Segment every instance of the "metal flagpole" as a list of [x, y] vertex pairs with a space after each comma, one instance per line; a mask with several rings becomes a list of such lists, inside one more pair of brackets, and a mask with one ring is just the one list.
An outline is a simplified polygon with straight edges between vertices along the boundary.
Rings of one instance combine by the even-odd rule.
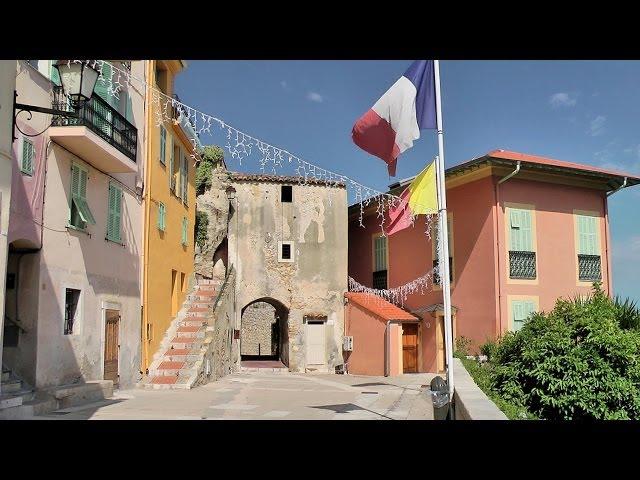
[[441, 248], [439, 253], [440, 279], [442, 287], [444, 308], [445, 346], [447, 368], [446, 373], [450, 398], [452, 402], [454, 389], [453, 368], [453, 345], [452, 322], [450, 290], [450, 275], [447, 214], [446, 199], [445, 171], [444, 164], [445, 164], [443, 134], [440, 82], [439, 60], [434, 60], [435, 93], [436, 99], [436, 116], [439, 154], [437, 158], [437, 183], [438, 193], [437, 197], [439, 216], [439, 244]]

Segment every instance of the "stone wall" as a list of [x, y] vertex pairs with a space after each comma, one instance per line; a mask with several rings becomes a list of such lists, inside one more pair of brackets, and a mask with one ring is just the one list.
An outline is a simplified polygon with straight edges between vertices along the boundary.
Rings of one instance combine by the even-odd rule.
[[229, 203], [225, 190], [229, 183], [227, 171], [220, 167], [212, 172], [212, 187], [196, 199], [197, 210], [206, 213], [208, 217], [207, 236], [204, 246], [196, 246], [194, 264], [195, 273], [206, 278], [223, 278], [225, 274], [223, 263], [213, 261], [217, 249], [226, 237], [229, 208]]
[[259, 355], [264, 356], [275, 355], [279, 352], [277, 348], [278, 334], [273, 330], [277, 327], [274, 307], [266, 302], [256, 302], [246, 308], [242, 315], [241, 328], [241, 355]]
[[194, 385], [200, 385], [216, 380], [239, 370], [240, 364], [239, 343], [234, 338], [235, 308], [235, 290], [236, 274], [235, 270], [231, 269], [225, 281], [221, 286], [222, 292], [218, 298], [213, 310], [212, 317], [208, 324], [213, 326], [208, 329], [206, 342], [209, 346], [204, 356], [203, 369]]
[[[281, 358], [291, 371], [303, 372], [310, 369], [307, 364], [306, 339], [307, 331], [305, 317], [325, 318], [325, 364], [311, 369], [334, 371], [335, 366], [343, 364], [342, 351], [342, 337], [344, 333], [344, 319], [343, 296], [347, 288], [347, 200], [345, 187], [320, 184], [299, 184], [297, 179], [274, 181], [272, 176], [252, 176], [248, 178], [231, 174], [232, 185], [236, 190], [236, 197], [233, 201], [228, 231], [229, 263], [235, 265], [238, 271], [236, 328], [241, 328], [240, 310], [255, 301], [268, 298], [288, 312], [287, 321], [281, 337], [282, 345]], [[281, 261], [278, 254], [282, 240], [292, 242], [292, 262]], [[293, 185], [293, 202], [281, 202], [281, 187], [286, 184]]]
[[462, 363], [458, 358], [454, 358], [454, 384], [455, 420], [508, 420], [506, 416], [487, 396], [475, 383], [471, 375], [467, 372]]

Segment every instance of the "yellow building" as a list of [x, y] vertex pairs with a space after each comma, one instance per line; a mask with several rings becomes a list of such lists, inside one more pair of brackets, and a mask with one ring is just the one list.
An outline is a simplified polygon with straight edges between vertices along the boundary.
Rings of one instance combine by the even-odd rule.
[[[145, 230], [143, 288], [142, 331], [142, 371], [146, 372], [167, 330], [180, 308], [187, 293], [194, 266], [194, 230], [196, 206], [195, 181], [195, 169], [192, 138], [197, 138], [192, 128], [176, 121], [166, 121], [161, 125], [157, 125], [157, 104], [152, 101], [153, 93], [147, 88], [146, 135], [147, 142], [144, 203], [145, 207]], [[148, 62], [147, 81], [169, 97], [174, 97], [174, 77], [187, 66], [183, 60], [153, 60]]]

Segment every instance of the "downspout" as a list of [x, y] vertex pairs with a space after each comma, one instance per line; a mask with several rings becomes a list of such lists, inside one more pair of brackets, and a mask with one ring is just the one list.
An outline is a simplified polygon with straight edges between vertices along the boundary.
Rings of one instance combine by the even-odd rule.
[[628, 177], [624, 177], [624, 180], [621, 186], [612, 191], [606, 193], [605, 197], [603, 197], [604, 208], [605, 218], [605, 234], [604, 238], [605, 246], [605, 256], [607, 264], [607, 277], [608, 295], [611, 297], [613, 293], [612, 276], [609, 245], [610, 245], [609, 230], [608, 199], [612, 195], [621, 190], [627, 187], [628, 181]]
[[497, 212], [495, 223], [496, 239], [496, 249], [497, 269], [498, 271], [496, 276], [498, 283], [498, 327], [497, 336], [501, 336], [503, 323], [502, 318], [502, 293], [501, 289], [502, 283], [501, 275], [502, 275], [500, 260], [501, 246], [500, 238], [499, 217], [501, 210], [500, 194], [499, 185], [514, 177], [520, 172], [521, 166], [521, 161], [518, 161], [515, 170], [498, 181], [495, 187], [495, 196]]

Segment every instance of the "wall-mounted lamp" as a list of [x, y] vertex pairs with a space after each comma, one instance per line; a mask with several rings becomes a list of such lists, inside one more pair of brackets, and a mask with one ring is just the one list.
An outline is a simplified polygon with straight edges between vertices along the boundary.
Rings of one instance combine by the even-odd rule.
[[234, 187], [230, 186], [228, 187], [227, 187], [225, 191], [227, 197], [230, 201], [236, 198], [236, 190]]
[[29, 113], [28, 121], [32, 119], [32, 112], [36, 112], [69, 118], [77, 118], [77, 111], [91, 98], [99, 73], [90, 61], [74, 62], [67, 60], [60, 60], [52, 66], [58, 71], [64, 95], [69, 98], [71, 106], [75, 111], [68, 111], [18, 103], [16, 102], [17, 94], [14, 90], [14, 112], [12, 129], [14, 142], [17, 138], [15, 132], [16, 129], [26, 136], [32, 137], [40, 135], [49, 128], [51, 124], [40, 133], [33, 135], [25, 133], [17, 126], [16, 121], [17, 116], [24, 111]]

